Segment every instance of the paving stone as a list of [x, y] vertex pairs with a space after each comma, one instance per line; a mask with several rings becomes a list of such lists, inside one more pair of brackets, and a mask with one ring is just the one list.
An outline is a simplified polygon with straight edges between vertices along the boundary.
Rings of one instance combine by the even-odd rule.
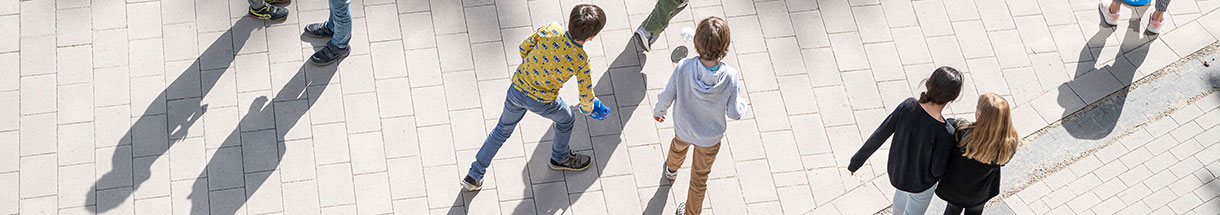
[[[812, 24], [810, 25], [793, 25], [794, 34], [798, 41], [798, 45], [804, 49], [830, 46], [827, 36], [827, 29], [822, 25]], [[791, 13], [790, 18], [795, 23], [822, 23], [821, 11], [814, 10], [816, 11], [808, 11]]]
[[844, 86], [848, 92], [848, 98], [851, 102], [852, 109], [861, 109], [878, 108], [882, 107], [880, 95], [876, 85], [872, 80], [876, 80], [872, 76], [871, 72], [867, 71], [858, 71], [854, 72], [843, 72]]
[[21, 158], [21, 172], [26, 173], [20, 175], [19, 191], [21, 198], [27, 198], [44, 196], [56, 194], [56, 183], [58, 178], [57, 171], [35, 171], [38, 170], [47, 170], [56, 169], [56, 154], [42, 154], [44, 155], [26, 156]]
[[349, 146], [345, 123], [332, 123], [334, 124], [316, 125], [313, 126], [314, 142], [325, 143], [315, 145], [314, 152], [315, 159], [318, 165], [331, 164], [350, 161]]
[[928, 38], [927, 41], [929, 47], [938, 47], [929, 50], [934, 63], [943, 66], [962, 67], [966, 66], [963, 54], [959, 51], [960, 47], [955, 36], [945, 36], [943, 37], [936, 37]]
[[25, 156], [50, 153], [56, 152], [56, 145], [52, 144], [42, 144], [47, 143], [56, 142], [57, 134], [56, 117], [54, 113], [47, 113], [45, 114], [31, 115], [21, 116], [20, 121], [21, 126], [20, 131], [19, 151], [21, 155]]
[[58, 181], [57, 188], [58, 190], [57, 197], [63, 197], [58, 199], [58, 205], [64, 207], [85, 206], [95, 204], [96, 198], [88, 198], [87, 196], [95, 195], [94, 190], [92, 187], [96, 179], [94, 172], [96, 167], [91, 163], [76, 165], [58, 167]]

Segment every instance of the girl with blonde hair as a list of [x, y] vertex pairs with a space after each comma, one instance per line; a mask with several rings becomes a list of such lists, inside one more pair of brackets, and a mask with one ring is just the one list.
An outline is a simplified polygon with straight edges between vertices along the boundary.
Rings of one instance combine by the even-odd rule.
[[955, 138], [957, 142], [954, 152], [949, 160], [947, 170], [941, 179], [940, 184], [936, 191], [936, 195], [948, 202], [944, 215], [964, 213], [968, 215], [981, 214], [985, 203], [990, 199], [999, 194], [1001, 167], [1011, 160], [1018, 146], [1018, 135], [1013, 126], [1009, 105], [1004, 98], [993, 93], [987, 93], [979, 96], [976, 112], [976, 123], [964, 120], [953, 120], [956, 128]]

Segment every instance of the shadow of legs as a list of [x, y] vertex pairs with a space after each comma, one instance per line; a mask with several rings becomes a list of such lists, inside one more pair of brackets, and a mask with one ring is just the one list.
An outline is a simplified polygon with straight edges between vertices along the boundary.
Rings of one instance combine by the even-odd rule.
[[[226, 67], [232, 63], [236, 52], [245, 45], [250, 36], [251, 32], [264, 26], [264, 22], [248, 18], [242, 18], [201, 53], [189, 68], [167, 86], [139, 116], [121, 139], [112, 156], [110, 171], [102, 174], [90, 189], [97, 191], [110, 190], [105, 197], [110, 199], [98, 201], [99, 195], [95, 193], [86, 197], [88, 202], [96, 202], [95, 207], [90, 208], [91, 212], [102, 213], [113, 209], [123, 202], [148, 179], [151, 174], [150, 170], [152, 162], [132, 162], [133, 158], [159, 159], [177, 141], [183, 138], [207, 109], [208, 104], [201, 104], [201, 98], [206, 96], [218, 81], [220, 76], [201, 76], [201, 69], [212, 69]], [[188, 98], [174, 101], [174, 109], [183, 108], [187, 112], [169, 114], [166, 99], [172, 96], [187, 96]], [[197, 91], [200, 95], [188, 95]], [[131, 189], [119, 189], [130, 185]]]
[[[1135, 8], [1133, 18], [1127, 23], [1128, 28], [1124, 29], [1123, 41], [1119, 45], [1119, 49], [1112, 64], [1101, 68], [1093, 68], [1101, 60], [1100, 56], [1093, 59], [1089, 45], [1082, 48], [1076, 70], [1075, 78], [1090, 75], [1085, 73], [1104, 72], [1109, 72], [1117, 79], [1122, 87], [1116, 91], [1095, 101], [1084, 101], [1095, 103], [1090, 106], [1087, 102], [1084, 108], [1075, 111], [1071, 100], [1080, 98], [1078, 91], [1074, 96], [1070, 90], [1060, 89], [1059, 103], [1068, 110], [1060, 116], [1067, 116], [1081, 110], [1080, 115], [1062, 123], [1064, 127], [1074, 138], [1096, 140], [1109, 136], [1116, 127], [1126, 102], [1126, 95], [1129, 90], [1129, 86], [1135, 79], [1136, 71], [1143, 63], [1148, 53], [1149, 46], [1147, 42], [1153, 40], [1155, 36], [1143, 37], [1140, 23], [1143, 12], [1147, 10], [1147, 7]], [[1093, 43], [1101, 42], [1104, 46], [1105, 41], [1118, 27], [1104, 26], [1087, 41]], [[1083, 90], [1090, 86], [1082, 86], [1076, 85], [1074, 91]]]

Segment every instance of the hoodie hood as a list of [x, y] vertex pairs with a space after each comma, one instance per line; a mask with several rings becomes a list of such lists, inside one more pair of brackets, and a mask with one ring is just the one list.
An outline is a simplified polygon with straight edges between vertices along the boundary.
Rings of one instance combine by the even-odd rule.
[[687, 58], [687, 61], [693, 61], [682, 64], [685, 65], [697, 68], [691, 68], [694, 72], [690, 73], [689, 81], [697, 93], [697, 96], [701, 98], [714, 97], [722, 93], [732, 80], [730, 80], [731, 74], [733, 72], [731, 67], [725, 66], [723, 62], [719, 62], [719, 69], [715, 71], [712, 71], [705, 67], [700, 60], [696, 57]]

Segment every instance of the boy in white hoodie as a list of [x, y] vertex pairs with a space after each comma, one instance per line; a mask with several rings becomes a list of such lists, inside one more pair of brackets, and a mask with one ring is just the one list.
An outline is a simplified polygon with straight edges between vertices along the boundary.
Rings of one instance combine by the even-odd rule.
[[666, 111], [674, 103], [674, 123], [676, 135], [672, 140], [664, 172], [664, 176], [670, 180], [676, 179], [678, 170], [684, 161], [688, 149], [693, 144], [695, 149], [693, 160], [690, 186], [687, 201], [678, 206], [678, 214], [700, 214], [706, 189], [706, 183], [726, 128], [726, 118], [739, 119], [747, 110], [749, 105], [738, 97], [739, 87], [737, 71], [720, 60], [727, 54], [730, 43], [730, 28], [723, 19], [716, 17], [708, 17], [699, 22], [694, 39], [694, 45], [699, 56], [687, 58], [678, 63], [665, 87], [658, 96], [658, 101], [653, 111], [655, 120], [662, 123], [665, 119]]

